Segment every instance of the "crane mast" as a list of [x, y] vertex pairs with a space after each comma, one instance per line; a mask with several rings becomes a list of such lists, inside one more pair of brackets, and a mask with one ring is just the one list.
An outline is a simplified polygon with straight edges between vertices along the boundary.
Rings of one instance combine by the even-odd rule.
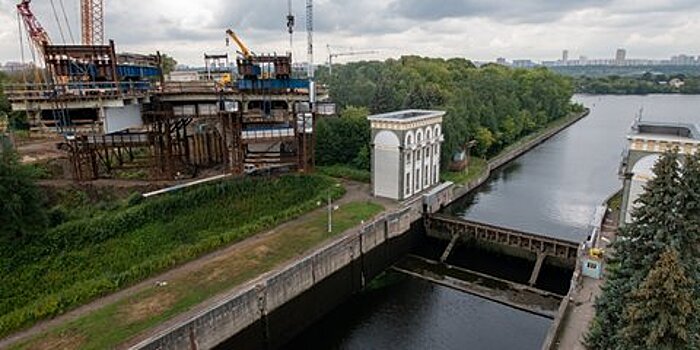
[[81, 22], [82, 44], [87, 45], [102, 45], [104, 42], [104, 17], [103, 19], [104, 11], [103, 0], [81, 0]]
[[307, 41], [308, 68], [310, 101], [313, 105], [315, 102], [315, 94], [314, 71], [313, 46], [313, 0], [306, 0], [306, 19]]

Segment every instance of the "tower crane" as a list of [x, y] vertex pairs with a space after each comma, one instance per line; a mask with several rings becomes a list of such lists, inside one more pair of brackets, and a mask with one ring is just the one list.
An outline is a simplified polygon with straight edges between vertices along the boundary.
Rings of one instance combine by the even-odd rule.
[[81, 14], [81, 22], [82, 44], [87, 45], [102, 45], [104, 42], [104, 7], [103, 0], [80, 0]]
[[355, 51], [351, 50], [346, 52], [338, 52], [336, 53], [332, 52], [330, 44], [326, 46], [329, 54], [328, 57], [329, 75], [332, 75], [333, 59], [338, 57], [362, 55], [375, 54], [379, 52], [374, 50]]

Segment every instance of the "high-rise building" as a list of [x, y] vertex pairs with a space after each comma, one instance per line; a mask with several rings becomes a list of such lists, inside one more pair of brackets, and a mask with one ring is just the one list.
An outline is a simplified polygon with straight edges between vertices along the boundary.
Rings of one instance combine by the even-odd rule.
[[567, 62], [569, 57], [569, 51], [567, 50], [563, 50], [562, 57], [562, 61]]
[[621, 48], [616, 50], [615, 60], [618, 62], [622, 62], [625, 61], [626, 57], [626, 50]]

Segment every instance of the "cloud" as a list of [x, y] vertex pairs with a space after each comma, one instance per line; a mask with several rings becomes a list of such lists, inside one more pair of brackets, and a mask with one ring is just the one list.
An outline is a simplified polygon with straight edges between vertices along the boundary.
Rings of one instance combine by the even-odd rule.
[[[499, 56], [510, 58], [555, 59], [565, 47], [573, 55], [585, 55], [591, 57], [610, 57], [617, 47], [627, 47], [630, 56], [661, 58], [684, 52], [700, 54], [693, 39], [700, 28], [700, 0], [475, 0], [314, 0], [314, 17], [316, 62], [325, 61], [327, 43], [337, 49], [379, 50], [380, 54], [350, 57], [345, 59], [383, 58], [411, 54], [491, 60]], [[187, 64], [201, 65], [203, 53], [233, 52], [233, 48], [225, 46], [225, 28], [236, 30], [253, 50], [259, 52], [283, 52], [290, 49], [286, 25], [287, 0], [106, 0], [105, 5], [105, 30], [108, 38], [114, 39], [119, 51], [148, 52], [161, 51], [172, 55]], [[19, 59], [19, 37], [15, 11], [16, 0], [0, 0], [0, 62]], [[293, 51], [296, 57], [306, 58], [305, 1], [293, 0], [293, 11], [296, 21]], [[56, 43], [63, 42], [49, 1], [36, 1], [31, 3], [35, 13]], [[64, 3], [74, 37], [79, 37], [79, 0], [53, 0], [54, 4]], [[67, 38], [67, 28], [64, 22], [62, 28]]]
[[389, 8], [402, 16], [416, 20], [438, 20], [446, 18], [473, 17], [485, 17], [515, 23], [545, 23], [555, 21], [571, 11], [583, 8], [599, 6], [610, 2], [605, 0], [521, 0], [517, 1], [503, 0], [449, 0], [435, 1], [413, 0], [395, 0]]

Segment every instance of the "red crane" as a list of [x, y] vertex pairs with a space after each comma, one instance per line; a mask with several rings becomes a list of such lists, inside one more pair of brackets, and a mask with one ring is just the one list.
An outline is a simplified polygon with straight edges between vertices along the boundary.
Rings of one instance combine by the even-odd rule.
[[49, 36], [29, 7], [31, 0], [22, 0], [22, 2], [17, 5], [17, 10], [23, 21], [26, 29], [32, 42], [40, 53], [43, 53], [45, 44], [46, 45], [52, 44]]
[[103, 8], [104, 10], [103, 0], [81, 0], [81, 22], [82, 44], [87, 45], [102, 45], [104, 42], [104, 21], [103, 17], [104, 13]]

